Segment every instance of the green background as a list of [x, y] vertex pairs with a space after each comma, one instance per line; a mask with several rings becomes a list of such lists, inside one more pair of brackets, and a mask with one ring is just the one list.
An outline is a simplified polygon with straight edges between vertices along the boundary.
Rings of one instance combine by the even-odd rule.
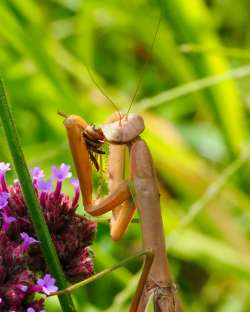
[[[146, 129], [143, 136], [148, 143], [154, 159], [159, 181], [166, 238], [169, 243], [169, 256], [171, 268], [186, 311], [246, 312], [250, 310], [250, 256], [249, 241], [250, 235], [249, 164], [242, 160], [242, 152], [249, 140], [250, 80], [250, 18], [249, 1], [217, 0], [151, 0], [116, 1], [46, 0], [2, 0], [0, 7], [0, 75], [4, 80], [26, 157], [30, 167], [38, 165], [48, 173], [51, 165], [59, 165], [62, 161], [73, 165], [62, 121], [56, 111], [81, 115], [88, 123], [102, 124], [114, 109], [93, 84], [84, 65], [88, 64], [96, 78], [120, 109], [126, 111], [133, 95], [143, 64], [149, 61], [137, 99], [130, 111], [141, 113], [145, 120]], [[74, 297], [79, 311], [127, 311], [138, 280], [141, 260], [115, 272], [77, 292]], [[119, 242], [112, 242], [109, 235], [109, 225], [104, 223], [99, 223], [97, 236], [94, 246], [96, 272], [101, 270], [141, 250], [139, 224], [131, 224], [124, 238]], [[11, 161], [1, 126], [0, 133], [0, 161]], [[227, 176], [224, 171], [235, 159], [243, 165], [234, 175]], [[162, 18], [161, 26], [153, 51], [150, 47], [160, 14]], [[47, 311], [61, 311], [55, 299], [49, 299]], [[65, 188], [65, 192], [73, 193], [69, 183]], [[212, 182], [213, 189], [203, 195]], [[198, 201], [198, 214], [194, 205]]]

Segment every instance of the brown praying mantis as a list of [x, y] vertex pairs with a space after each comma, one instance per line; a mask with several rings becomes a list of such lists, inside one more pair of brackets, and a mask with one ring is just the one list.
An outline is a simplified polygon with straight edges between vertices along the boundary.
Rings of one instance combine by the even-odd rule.
[[[143, 248], [153, 250], [154, 258], [151, 267], [144, 270], [133, 301], [129, 311], [145, 311], [149, 298], [153, 293], [155, 307], [155, 311], [164, 312], [179, 312], [181, 309], [171, 277], [168, 264], [160, 207], [160, 197], [151, 155], [146, 142], [139, 137], [144, 128], [143, 118], [135, 114], [122, 115], [113, 115], [108, 123], [98, 128], [89, 125], [79, 116], [72, 115], [65, 118], [64, 123], [67, 130], [68, 137], [83, 197], [83, 204], [87, 212], [96, 217], [112, 210], [111, 229], [111, 237], [115, 240], [119, 240], [123, 235], [134, 213], [136, 207], [139, 211], [141, 228], [143, 239]], [[100, 147], [103, 142], [108, 142], [110, 149], [108, 171], [108, 182], [109, 194], [102, 198], [92, 201], [92, 192], [91, 161], [93, 157], [92, 151], [100, 151]], [[131, 178], [127, 180], [123, 179], [124, 165], [124, 155], [126, 145], [129, 149]]]
[[[155, 171], [151, 155], [147, 144], [140, 136], [144, 129], [144, 122], [141, 116], [130, 113], [122, 114], [118, 112], [110, 117], [107, 123], [98, 128], [87, 124], [80, 116], [72, 115], [68, 116], [64, 115], [64, 124], [67, 131], [68, 139], [80, 184], [85, 210], [92, 216], [99, 216], [111, 210], [112, 216], [110, 226], [112, 240], [120, 240], [127, 228], [137, 208], [139, 213], [144, 250], [152, 250], [154, 256], [152, 261], [146, 262], [129, 312], [145, 311], [150, 297], [154, 297], [154, 310], [160, 312], [181, 312], [182, 310], [170, 273], [166, 251], [163, 227], [160, 206], [160, 198]], [[102, 146], [105, 142], [109, 144], [108, 174], [108, 194], [101, 198], [92, 200], [92, 162], [98, 170], [98, 163], [94, 154], [102, 154]], [[125, 151], [127, 147], [129, 152], [130, 176], [127, 180], [124, 176], [125, 160]], [[159, 27], [159, 21], [152, 45], [153, 46]], [[138, 90], [139, 83], [132, 101], [130, 107]], [[102, 93], [107, 97], [101, 88], [96, 84]]]

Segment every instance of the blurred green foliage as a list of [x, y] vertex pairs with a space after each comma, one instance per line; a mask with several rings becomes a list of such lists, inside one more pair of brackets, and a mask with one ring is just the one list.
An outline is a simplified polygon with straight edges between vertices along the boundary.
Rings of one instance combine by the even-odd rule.
[[[0, 73], [5, 83], [29, 166], [39, 165], [48, 172], [51, 165], [63, 162], [72, 163], [62, 122], [56, 111], [79, 114], [89, 122], [102, 123], [114, 109], [100, 93], [89, 77], [84, 63], [88, 64], [98, 81], [121, 109], [126, 109], [135, 89], [140, 71], [149, 56], [150, 60], [136, 104], [131, 111], [140, 111], [145, 118], [146, 130], [143, 136], [148, 143], [154, 158], [162, 196], [162, 210], [167, 239], [169, 238], [169, 254], [172, 271], [186, 311], [246, 312], [250, 310], [250, 248], [250, 203], [249, 199], [250, 171], [247, 163], [233, 175], [224, 176], [223, 171], [241, 152], [249, 140], [250, 72], [248, 65], [250, 57], [249, 1], [217, 0], [151, 0], [116, 1], [106, 0], [48, 0], [44, 1], [26, 0], [2, 0], [0, 8]], [[127, 311], [138, 279], [141, 262], [125, 267], [77, 292], [75, 298], [79, 311]], [[114, 243], [110, 240], [108, 224], [100, 224], [94, 249], [96, 272], [142, 249], [138, 224], [132, 224], [122, 241]], [[194, 202], [199, 201], [210, 184], [222, 177], [224, 181], [221, 192], [215, 192], [187, 224], [182, 228], [181, 223], [190, 213]], [[150, 47], [160, 12], [163, 16], [159, 34], [152, 54]], [[7, 145], [1, 128], [1, 161], [10, 161]], [[60, 311], [56, 299], [52, 297], [48, 303], [48, 311]], [[233, 69], [241, 69], [241, 79], [233, 79]], [[211, 77], [211, 87], [203, 86], [202, 79]], [[218, 76], [225, 73], [229, 76], [217, 80]], [[141, 110], [146, 102], [147, 111]], [[178, 87], [187, 90], [183, 94]]]

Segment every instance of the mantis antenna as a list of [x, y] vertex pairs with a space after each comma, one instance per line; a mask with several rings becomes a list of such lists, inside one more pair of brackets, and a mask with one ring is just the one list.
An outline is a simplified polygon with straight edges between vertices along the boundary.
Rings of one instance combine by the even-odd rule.
[[127, 116], [134, 102], [142, 84], [143, 79], [144, 75], [146, 69], [150, 59], [150, 55], [151, 55], [158, 35], [161, 23], [162, 18], [162, 14], [160, 14], [154, 35], [150, 48], [148, 56], [145, 61], [141, 70], [137, 84], [135, 89], [134, 94], [132, 98], [128, 109], [126, 115]]
[[[162, 18], [162, 14], [160, 14], [160, 15], [151, 45], [148, 56], [144, 64], [143, 65], [141, 72], [139, 76], [138, 82], [136, 86], [134, 94], [132, 98], [127, 112], [125, 116], [127, 117], [128, 114], [135, 100], [141, 86], [145, 71], [150, 59], [150, 56], [152, 53], [160, 27]], [[114, 102], [107, 94], [103, 88], [101, 87], [97, 81], [89, 68], [85, 62], [84, 64], [87, 70], [88, 74], [92, 81], [102, 94], [113, 106], [119, 115], [120, 126], [122, 117], [120, 112], [117, 106]]]
[[120, 123], [121, 125], [121, 121], [122, 117], [120, 112], [117, 106], [114, 102], [107, 94], [105, 91], [99, 84], [92, 73], [90, 69], [85, 62], [84, 64], [87, 70], [88, 74], [92, 81], [102, 94], [113, 106], [119, 115]]
[[57, 114], [62, 117], [64, 118], [68, 118], [68, 115], [63, 112], [58, 111]]

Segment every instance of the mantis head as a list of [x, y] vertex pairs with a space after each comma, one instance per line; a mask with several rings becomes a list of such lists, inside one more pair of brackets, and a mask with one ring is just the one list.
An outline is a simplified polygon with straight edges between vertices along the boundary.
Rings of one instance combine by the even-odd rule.
[[132, 141], [143, 132], [144, 128], [145, 128], [143, 118], [137, 114], [131, 113], [130, 114], [122, 116], [122, 118], [118, 118], [117, 116], [113, 118], [111, 118], [111, 122], [108, 122], [108, 123], [101, 126], [102, 131], [106, 141], [112, 144], [124, 144], [128, 143]]

